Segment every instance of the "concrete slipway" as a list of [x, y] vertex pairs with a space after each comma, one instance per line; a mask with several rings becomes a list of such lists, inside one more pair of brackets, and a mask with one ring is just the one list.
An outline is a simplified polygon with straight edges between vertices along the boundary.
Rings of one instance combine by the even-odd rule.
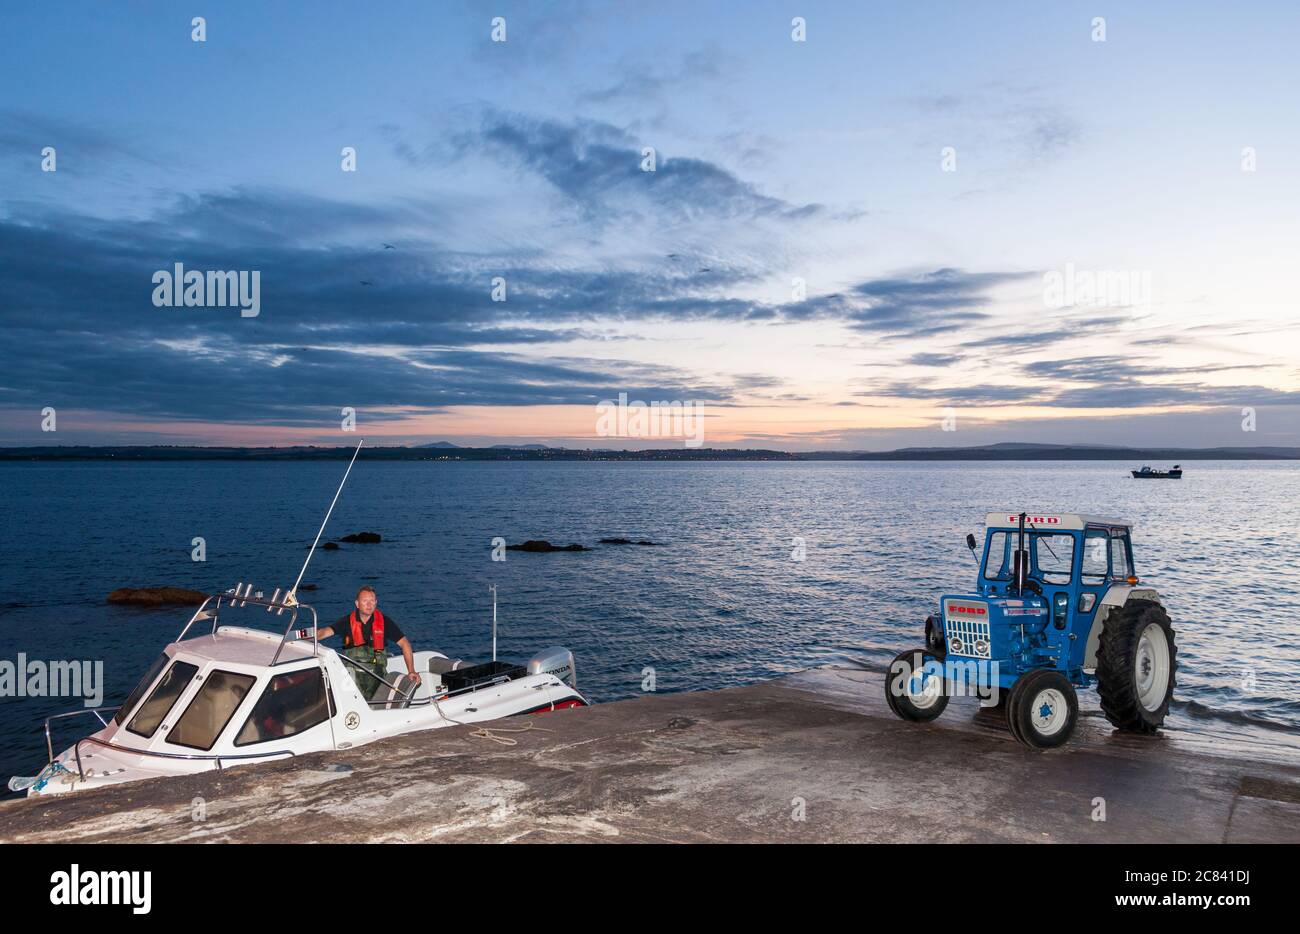
[[[703, 692], [664, 694], [496, 723], [503, 728], [535, 727], [508, 747], [474, 735], [471, 727], [455, 727], [400, 737], [355, 749], [186, 777], [140, 782], [60, 797], [0, 803], [0, 842], [742, 841], [746, 842], [981, 841], [1040, 842], [1300, 842], [1300, 758], [1293, 745], [1231, 744], [1232, 755], [1172, 729], [1154, 738], [1115, 735], [1088, 697], [1075, 738], [1063, 749], [1038, 754], [1016, 744], [998, 716], [958, 700], [932, 725], [905, 724], [887, 712], [882, 693], [883, 673], [821, 668], [750, 686]], [[205, 819], [195, 819], [194, 799], [202, 797]]]

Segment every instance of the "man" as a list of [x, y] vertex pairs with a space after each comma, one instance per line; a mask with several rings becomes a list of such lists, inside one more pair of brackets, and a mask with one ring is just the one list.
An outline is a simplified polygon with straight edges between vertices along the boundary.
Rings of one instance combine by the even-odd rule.
[[354, 611], [342, 617], [334, 624], [318, 631], [317, 640], [322, 641], [340, 631], [344, 638], [343, 654], [367, 670], [348, 665], [361, 693], [367, 699], [371, 699], [382, 684], [377, 676], [382, 676], [390, 682], [396, 680], [387, 674], [387, 655], [385, 648], [386, 642], [395, 642], [401, 650], [409, 675], [418, 679], [411, 645], [391, 616], [387, 616], [378, 609], [376, 593], [370, 586], [362, 586], [356, 595]]

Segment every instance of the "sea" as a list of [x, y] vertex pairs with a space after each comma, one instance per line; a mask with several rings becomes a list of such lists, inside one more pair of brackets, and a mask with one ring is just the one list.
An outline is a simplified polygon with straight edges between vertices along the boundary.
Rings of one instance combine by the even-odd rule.
[[[1300, 758], [1300, 464], [1290, 462], [1190, 462], [1181, 481], [1135, 481], [1121, 462], [763, 462], [367, 461], [362, 453], [329, 521], [323, 541], [362, 531], [378, 532], [383, 541], [315, 551], [299, 595], [325, 625], [349, 611], [358, 586], [368, 584], [416, 647], [480, 662], [492, 656], [493, 585], [496, 589], [498, 657], [520, 661], [553, 644], [574, 650], [580, 688], [599, 704], [655, 692], [698, 691], [748, 684], [816, 666], [883, 669], [895, 653], [921, 644], [923, 621], [944, 594], [970, 591], [978, 569], [963, 537], [981, 533], [986, 512], [1085, 512], [1132, 521], [1136, 573], [1161, 594], [1178, 634], [1177, 688], [1166, 732], [1191, 737], [1228, 756]], [[110, 606], [104, 598], [119, 587], [175, 586], [215, 593], [246, 583], [268, 594], [296, 579], [344, 470], [344, 462], [86, 462], [0, 463], [0, 607], [6, 643], [0, 662], [76, 660], [102, 666], [103, 704], [119, 703], [191, 614], [185, 609]], [[14, 695], [0, 696], [0, 776], [35, 773], [46, 761], [43, 721], [51, 714], [84, 706], [81, 698]], [[499, 547], [532, 539], [588, 545], [589, 551], [527, 553]], [[54, 722], [56, 752], [96, 724], [80, 716]], [[282, 630], [287, 618], [245, 608], [237, 621]], [[655, 544], [598, 544], [603, 537]]]

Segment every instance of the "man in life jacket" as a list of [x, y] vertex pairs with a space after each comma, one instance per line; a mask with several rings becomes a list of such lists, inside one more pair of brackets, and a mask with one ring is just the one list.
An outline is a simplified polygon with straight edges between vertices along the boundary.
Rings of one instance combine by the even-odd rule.
[[391, 616], [386, 616], [377, 607], [377, 598], [374, 589], [368, 586], [361, 586], [355, 600], [355, 610], [341, 618], [334, 624], [318, 631], [317, 640], [322, 641], [338, 632], [344, 636], [344, 649], [342, 653], [373, 674], [351, 665], [347, 666], [351, 672], [363, 696], [367, 699], [372, 698], [382, 682], [375, 676], [385, 677], [391, 683], [396, 677], [387, 675], [387, 662], [386, 643], [395, 642], [401, 650], [409, 675], [418, 679], [411, 645]]

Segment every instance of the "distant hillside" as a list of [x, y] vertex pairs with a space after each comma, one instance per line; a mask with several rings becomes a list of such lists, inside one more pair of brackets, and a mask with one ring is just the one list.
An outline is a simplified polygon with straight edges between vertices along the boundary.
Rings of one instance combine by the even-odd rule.
[[[953, 448], [907, 448], [886, 452], [862, 452], [849, 455], [849, 459], [872, 460], [1105, 460], [1132, 461], [1136, 466], [1155, 461], [1234, 460], [1279, 460], [1300, 459], [1300, 447], [1226, 447], [1195, 449], [1181, 448], [1140, 448], [1116, 446], [1000, 443], [991, 445]], [[836, 453], [826, 459], [847, 459], [844, 453]], [[810, 459], [823, 459], [820, 453], [805, 455]]]
[[[1136, 467], [1145, 464], [1160, 465], [1205, 460], [1300, 460], [1300, 447], [1139, 448], [1098, 446], [1006, 443], [968, 447], [929, 448], [915, 447], [885, 452], [839, 451], [797, 453], [758, 449], [666, 448], [628, 451], [616, 450], [550, 448], [543, 445], [501, 445], [484, 448], [459, 447], [446, 441], [415, 447], [366, 447], [362, 455], [369, 460], [505, 460], [616, 461], [851, 461], [1028, 461], [1051, 460], [1090, 461], [1122, 461]], [[224, 460], [272, 461], [349, 459], [355, 448], [306, 446], [257, 448], [172, 446], [43, 446], [39, 447], [0, 447], [0, 461], [132, 460], [137, 461]]]

